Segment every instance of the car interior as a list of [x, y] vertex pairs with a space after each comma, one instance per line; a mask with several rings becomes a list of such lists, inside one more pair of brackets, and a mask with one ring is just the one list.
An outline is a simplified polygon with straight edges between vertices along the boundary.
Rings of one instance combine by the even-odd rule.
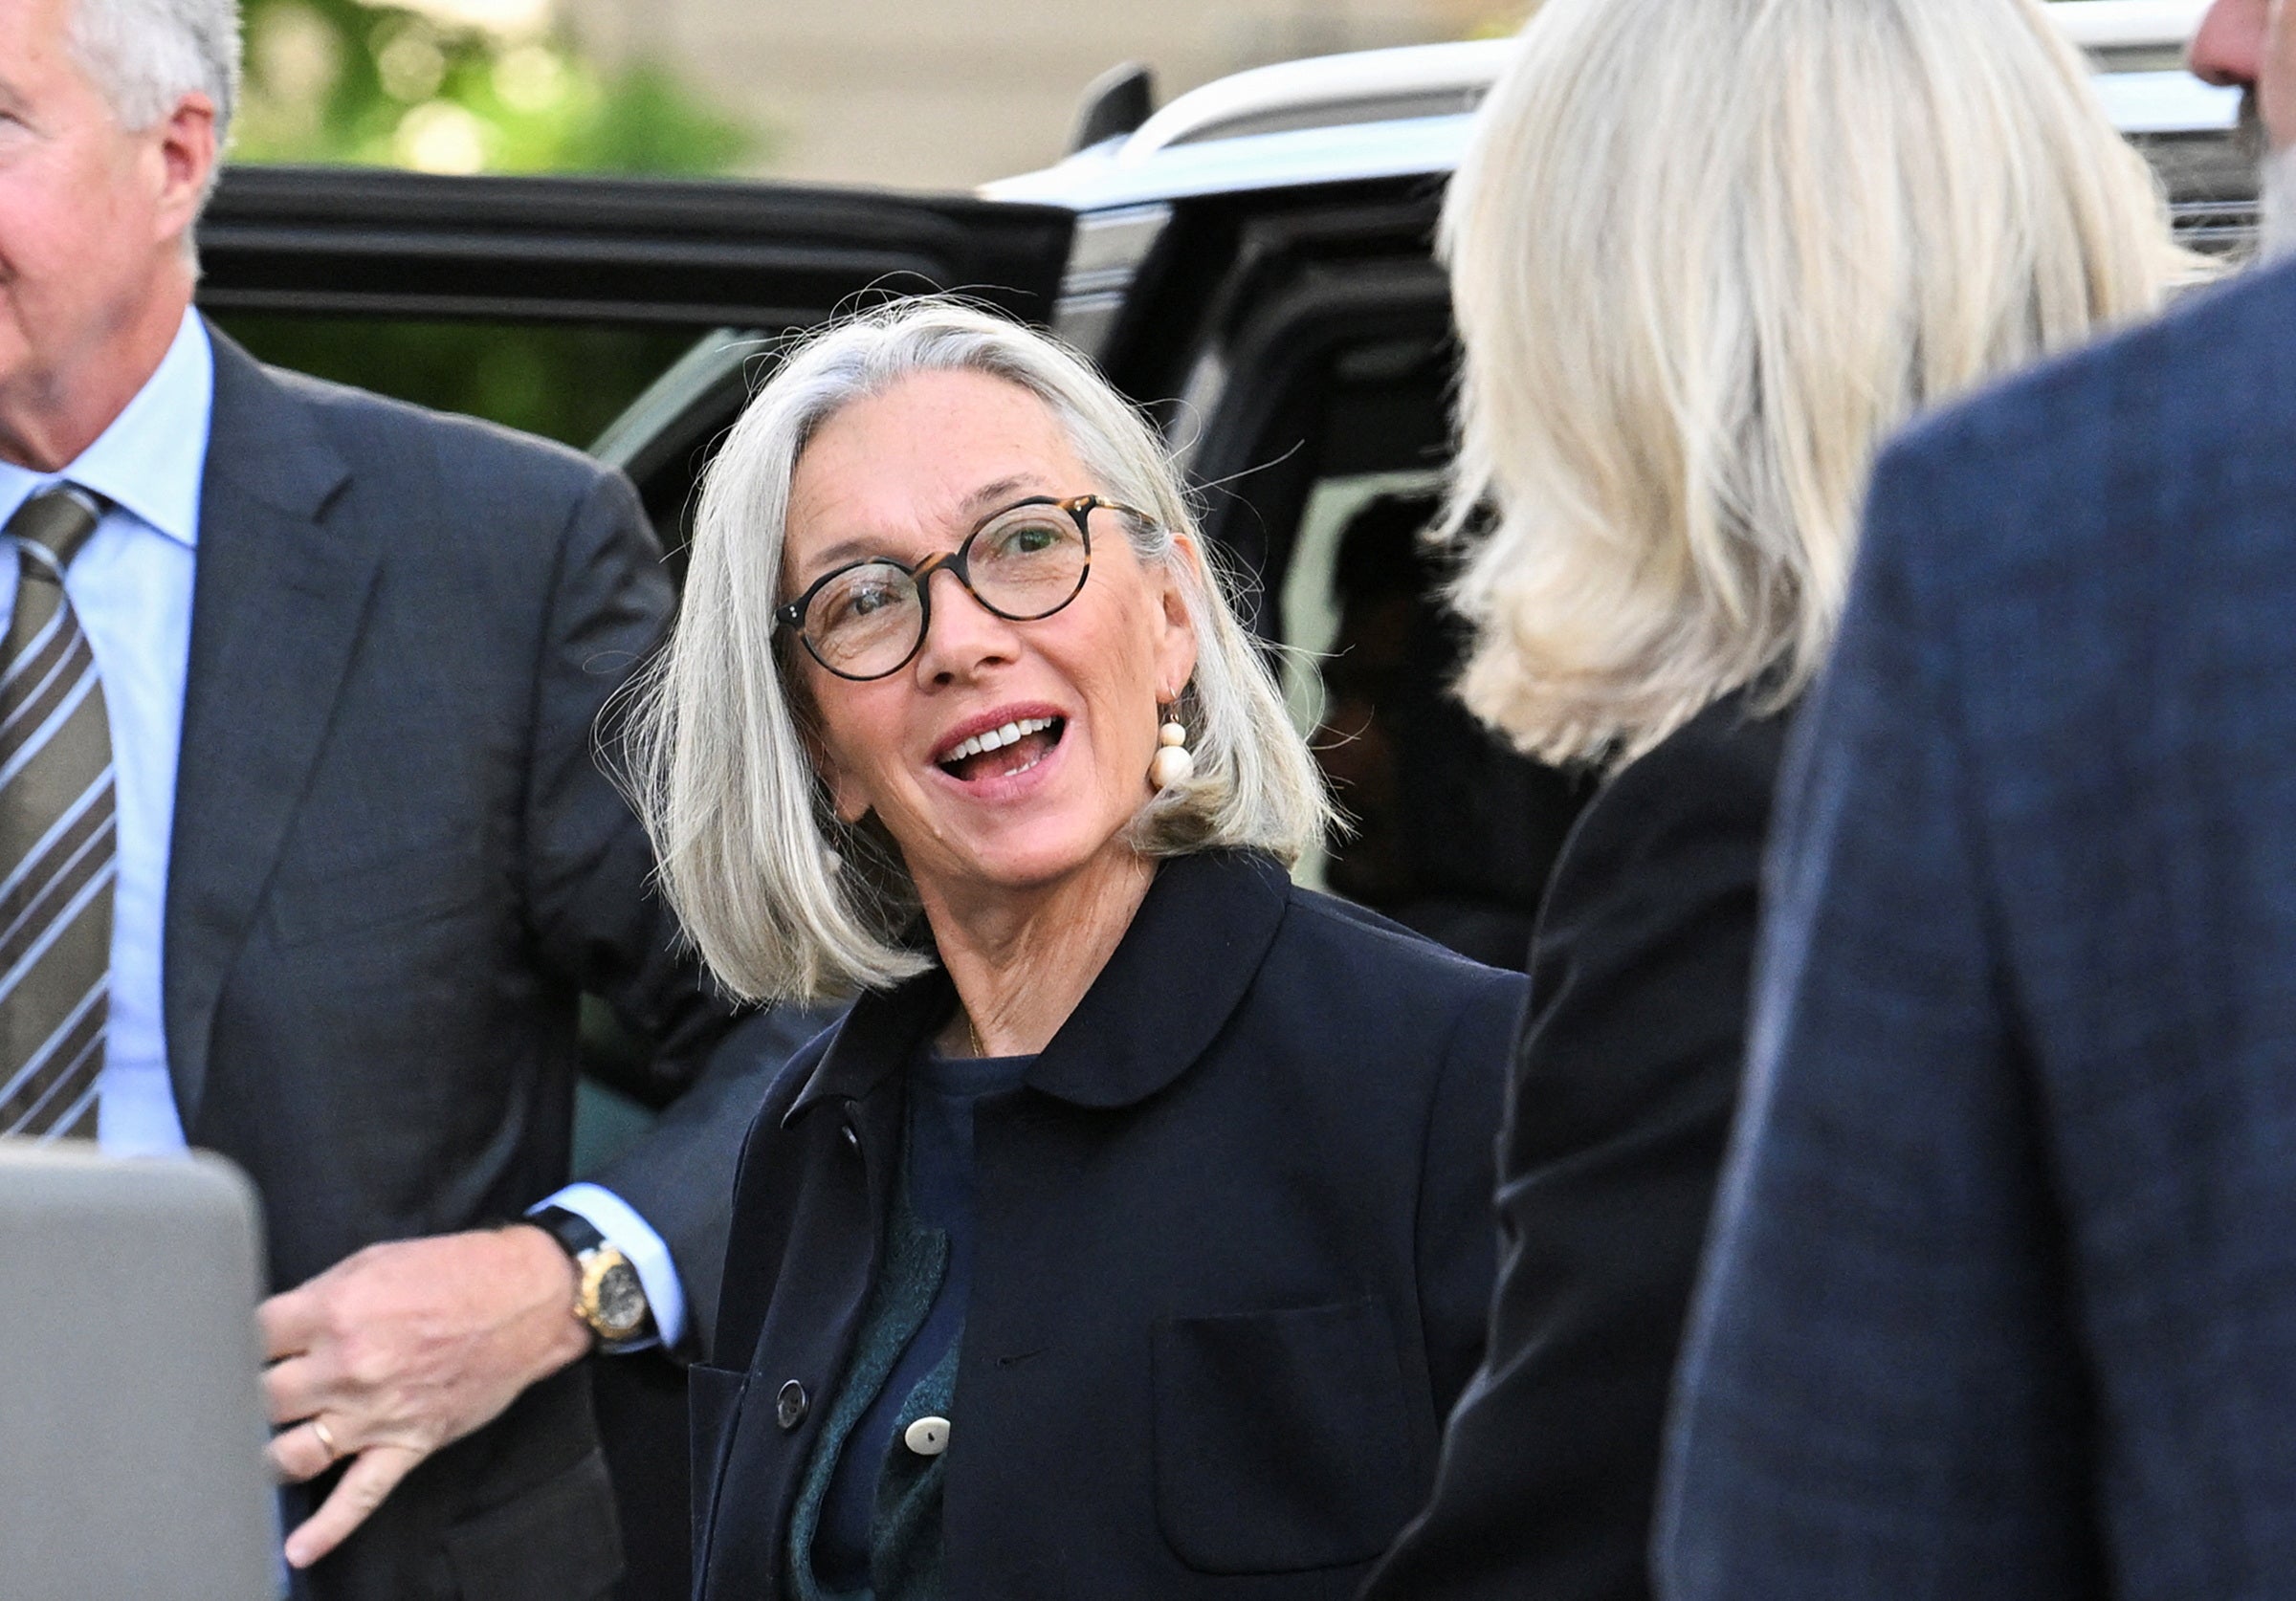
[[[1104, 361], [1113, 378], [1155, 410], [1202, 495], [1204, 533], [1243, 581], [1247, 616], [1281, 656], [1293, 707], [1355, 826], [1300, 874], [1487, 962], [1520, 967], [1548, 871], [1592, 779], [1545, 767], [1512, 753], [1447, 696], [1463, 641], [1441, 598], [1446, 557], [1420, 537], [1439, 513], [1457, 358], [1446, 284], [1428, 251], [1441, 188], [1417, 179], [1246, 196], [1181, 207], [1158, 249], [1186, 261], [1226, 263], [1225, 276], [1178, 288], [1148, 265], [1139, 307], [1116, 331]], [[1196, 311], [1192, 341], [1149, 339], [1181, 319], [1181, 296]]]

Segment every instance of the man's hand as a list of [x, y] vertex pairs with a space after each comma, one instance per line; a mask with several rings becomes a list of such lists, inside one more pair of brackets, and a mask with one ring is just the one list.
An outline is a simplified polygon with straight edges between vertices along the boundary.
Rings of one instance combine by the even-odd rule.
[[574, 1266], [557, 1241], [538, 1227], [514, 1227], [372, 1245], [291, 1291], [273, 1297], [257, 1310], [269, 1366], [265, 1379], [271, 1420], [281, 1427], [268, 1449], [273, 1467], [285, 1481], [307, 1481], [342, 1458], [354, 1458], [323, 1504], [286, 1539], [285, 1558], [298, 1569], [319, 1561], [352, 1532], [424, 1457], [493, 1420], [528, 1386], [588, 1351], [592, 1334], [573, 1312], [578, 1287]]

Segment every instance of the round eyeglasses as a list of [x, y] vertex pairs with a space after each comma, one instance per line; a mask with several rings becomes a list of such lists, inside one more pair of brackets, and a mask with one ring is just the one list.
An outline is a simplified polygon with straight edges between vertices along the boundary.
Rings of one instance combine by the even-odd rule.
[[922, 647], [930, 622], [932, 575], [945, 569], [988, 612], [1012, 623], [1041, 620], [1066, 607], [1082, 589], [1091, 566], [1091, 513], [1103, 510], [1148, 523], [1144, 515], [1096, 494], [1068, 498], [1033, 497], [997, 511], [979, 522], [954, 552], [930, 556], [911, 567], [888, 557], [860, 560], [829, 572], [774, 613], [777, 626], [794, 631], [816, 662], [834, 675], [858, 682], [884, 678], [905, 667]]

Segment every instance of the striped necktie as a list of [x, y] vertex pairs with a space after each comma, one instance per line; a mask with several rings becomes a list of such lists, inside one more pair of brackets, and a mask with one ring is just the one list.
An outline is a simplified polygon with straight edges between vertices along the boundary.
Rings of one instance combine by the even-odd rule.
[[63, 589], [63, 571], [100, 519], [100, 503], [76, 486], [58, 485], [32, 496], [5, 525], [19, 560], [14, 610], [0, 653], [0, 1134], [93, 1137], [106, 1026], [116, 848], [114, 778], [104, 698], [92, 650]]

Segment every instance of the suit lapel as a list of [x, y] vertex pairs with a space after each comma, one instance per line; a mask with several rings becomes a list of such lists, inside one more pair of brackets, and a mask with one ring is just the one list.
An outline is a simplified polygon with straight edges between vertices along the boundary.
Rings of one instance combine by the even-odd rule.
[[349, 478], [349, 468], [317, 425], [311, 406], [210, 326], [216, 374], [210, 439], [203, 484], [188, 669], [171, 838], [163, 953], [166, 1035], [178, 1105], [186, 1130], [193, 1129], [207, 1080], [210, 1032], [224, 978], [246, 936], [326, 729], [381, 557], [379, 537], [351, 518], [326, 515]]

